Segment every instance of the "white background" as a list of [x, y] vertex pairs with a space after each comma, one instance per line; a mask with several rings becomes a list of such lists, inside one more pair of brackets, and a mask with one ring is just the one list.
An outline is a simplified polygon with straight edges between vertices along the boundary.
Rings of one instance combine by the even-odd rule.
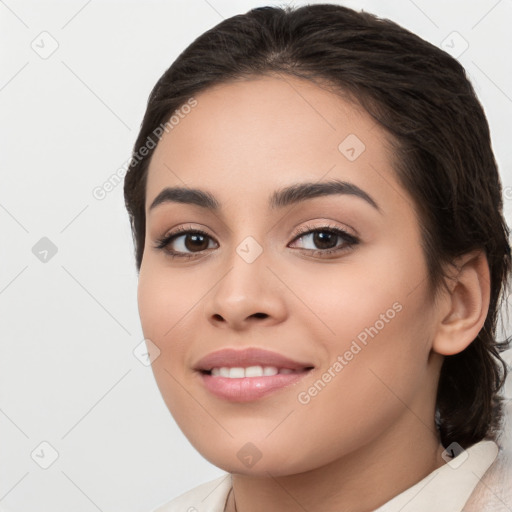
[[[0, 106], [1, 110], [0, 195], [0, 345], [0, 507], [19, 512], [80, 512], [107, 511], [144, 512], [196, 485], [224, 473], [197, 454], [174, 423], [161, 398], [150, 369], [134, 358], [133, 349], [143, 340], [136, 304], [137, 279], [130, 231], [120, 184], [101, 201], [91, 194], [127, 161], [145, 110], [148, 94], [159, 77], [193, 39], [225, 18], [266, 3], [254, 1], [121, 1], [79, 0], [55, 2], [1, 0], [0, 5]], [[488, 115], [495, 152], [507, 192], [506, 211], [509, 224], [512, 217], [512, 153], [510, 140], [512, 111], [512, 2], [508, 0], [451, 1], [403, 0], [391, 2], [354, 0], [342, 4], [390, 18], [438, 46], [456, 30], [455, 50], [466, 41], [470, 46], [459, 56]], [[31, 250], [42, 237], [50, 238], [58, 252], [46, 262], [40, 261]], [[59, 455], [47, 470], [35, 463], [50, 462], [52, 450], [39, 443], [47, 441]], [[30, 45], [47, 52], [56, 43], [56, 51], [44, 60]]]

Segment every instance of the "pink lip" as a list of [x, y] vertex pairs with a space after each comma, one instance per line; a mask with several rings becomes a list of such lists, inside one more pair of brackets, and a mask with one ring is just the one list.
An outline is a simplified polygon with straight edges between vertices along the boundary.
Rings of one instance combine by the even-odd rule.
[[194, 369], [200, 371], [209, 371], [215, 367], [231, 367], [266, 366], [274, 366], [278, 368], [286, 368], [294, 370], [299, 370], [312, 367], [313, 365], [309, 363], [304, 363], [292, 360], [280, 354], [262, 349], [256, 348], [248, 348], [246, 349], [224, 349], [217, 351], [211, 353], [201, 359], [195, 364]]
[[[228, 401], [245, 402], [256, 400], [292, 384], [298, 381], [308, 374], [313, 365], [292, 360], [277, 353], [255, 348], [249, 348], [244, 350], [226, 349], [214, 352], [199, 360], [195, 366], [206, 389], [213, 394]], [[216, 367], [247, 367], [249, 366], [273, 366], [279, 369], [287, 368], [295, 371], [294, 373], [257, 377], [229, 378], [211, 375], [206, 372]]]

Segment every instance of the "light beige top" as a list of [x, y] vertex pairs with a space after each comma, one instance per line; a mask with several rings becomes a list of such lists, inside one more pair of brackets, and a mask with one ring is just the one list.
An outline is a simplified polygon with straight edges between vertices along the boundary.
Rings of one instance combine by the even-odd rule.
[[[475, 444], [439, 468], [374, 511], [375, 512], [512, 512], [512, 473], [496, 460], [499, 450], [496, 442], [485, 440]], [[232, 486], [231, 476], [228, 472], [226, 475], [198, 486], [157, 508], [152, 512], [223, 512], [229, 492]]]

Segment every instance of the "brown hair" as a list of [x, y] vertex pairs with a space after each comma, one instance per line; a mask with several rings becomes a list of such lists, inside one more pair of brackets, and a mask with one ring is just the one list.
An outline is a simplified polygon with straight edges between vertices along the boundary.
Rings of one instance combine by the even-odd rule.
[[225, 20], [203, 34], [185, 49], [158, 81], [151, 93], [124, 186], [125, 199], [134, 237], [137, 268], [141, 265], [144, 250], [146, 177], [154, 146], [141, 158], [138, 153], [158, 128], [194, 95], [216, 84], [267, 74], [291, 75], [307, 79], [349, 96], [361, 105], [391, 136], [395, 156], [394, 167], [398, 178], [413, 199], [421, 222], [422, 240], [432, 290], [436, 291], [444, 280], [444, 267], [458, 256], [476, 249], [484, 250], [489, 263], [491, 286], [490, 304], [485, 324], [475, 340], [461, 353], [445, 357], [438, 386], [436, 421], [444, 447], [455, 441], [465, 448], [486, 437], [497, 439], [501, 420], [501, 399], [499, 395], [508, 371], [499, 353], [508, 347], [509, 341], [498, 342], [495, 338], [499, 308], [508, 287], [511, 261], [508, 229], [502, 214], [501, 183], [492, 149], [488, 124], [483, 110], [461, 64], [451, 56], [390, 20], [332, 4], [317, 4], [294, 8], [261, 7]]

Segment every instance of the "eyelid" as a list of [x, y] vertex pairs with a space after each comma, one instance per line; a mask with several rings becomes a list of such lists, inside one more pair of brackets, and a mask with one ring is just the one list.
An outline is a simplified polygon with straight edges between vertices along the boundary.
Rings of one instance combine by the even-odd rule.
[[323, 224], [317, 225], [307, 224], [299, 227], [294, 230], [291, 235], [295, 241], [298, 236], [307, 234], [313, 231], [325, 230], [340, 231], [344, 234], [351, 238], [355, 240], [359, 240], [359, 236], [356, 230], [350, 226], [342, 227], [335, 224], [331, 224], [329, 220], [318, 220]]

